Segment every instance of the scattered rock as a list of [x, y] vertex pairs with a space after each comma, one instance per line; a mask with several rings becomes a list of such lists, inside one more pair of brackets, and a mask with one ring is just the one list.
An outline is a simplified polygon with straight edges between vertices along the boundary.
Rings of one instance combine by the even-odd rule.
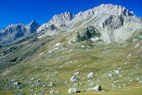
[[85, 90], [88, 91], [93, 91], [93, 90], [97, 91], [101, 91], [102, 90], [101, 85], [97, 85], [93, 88], [89, 88]]
[[54, 90], [54, 89], [50, 91], [50, 95], [59, 94], [61, 92], [58, 90]]
[[142, 84], [142, 81], [139, 81], [140, 84]]
[[76, 72], [75, 71], [74, 76], [76, 75], [80, 75], [80, 72]]
[[53, 95], [55, 92], [55, 90], [51, 90], [50, 93], [50, 95]]
[[56, 76], [58, 73], [58, 71], [54, 71], [56, 72], [52, 72], [52, 76]]
[[131, 54], [128, 54], [129, 57], [131, 57]]
[[94, 87], [94, 90], [98, 91], [102, 90], [101, 85], [98, 85]]
[[55, 86], [55, 84], [51, 82], [49, 82], [48, 86], [49, 86], [52, 87], [50, 86]]
[[72, 86], [77, 87], [83, 84], [81, 83], [76, 83]]
[[68, 93], [80, 93], [82, 91], [79, 91], [75, 88], [70, 88], [68, 91]]
[[53, 46], [56, 47], [58, 47], [62, 45], [61, 43], [57, 43]]
[[108, 76], [111, 77], [112, 77], [112, 74], [109, 73]]
[[118, 74], [121, 72], [118, 70], [114, 70], [115, 73]]
[[15, 82], [16, 80], [15, 79], [11, 79], [10, 82]]
[[81, 48], [85, 48], [85, 46], [83, 45], [81, 45]]
[[94, 77], [94, 73], [92, 72], [90, 72], [87, 76], [87, 78], [93, 78]]
[[78, 78], [74, 76], [72, 76], [70, 80], [73, 82], [79, 81], [79, 78]]
[[139, 78], [136, 78], [137, 81], [139, 81]]
[[20, 85], [22, 83], [18, 82], [14, 82], [14, 85]]
[[121, 75], [119, 75], [119, 77], [124, 77]]
[[67, 80], [63, 83], [68, 84], [69, 84], [69, 80], [68, 82]]
[[35, 80], [35, 78], [31, 78], [30, 80]]

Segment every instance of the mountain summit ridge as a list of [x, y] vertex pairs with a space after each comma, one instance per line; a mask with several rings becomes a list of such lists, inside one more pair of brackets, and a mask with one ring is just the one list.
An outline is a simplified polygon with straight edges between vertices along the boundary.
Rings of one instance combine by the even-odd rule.
[[[12, 28], [12, 31], [8, 33], [10, 33], [10, 34], [16, 31], [14, 28], [17, 25], [21, 25], [21, 26], [23, 30], [19, 30], [19, 32], [22, 32], [29, 31], [25, 34], [31, 35], [31, 33], [37, 33], [38, 37], [39, 38], [40, 38], [48, 36], [52, 36], [56, 35], [62, 31], [68, 31], [73, 32], [74, 30], [78, 30], [82, 28], [90, 26], [94, 26], [101, 32], [102, 36], [102, 40], [105, 42], [113, 42], [111, 41], [117, 42], [120, 40], [124, 41], [125, 40], [126, 40], [133, 34], [135, 30], [141, 27], [142, 22], [141, 18], [135, 17], [137, 16], [133, 13], [135, 12], [130, 11], [124, 7], [116, 5], [110, 4], [103, 4], [99, 6], [98, 6], [83, 12], [79, 12], [78, 14], [73, 14], [70, 12], [65, 12], [58, 15], [54, 15], [49, 22], [46, 23], [40, 26], [37, 22], [33, 21], [29, 24], [28, 25], [20, 24], [12, 24], [5, 28], [6, 29], [1, 30], [1, 33], [0, 35], [4, 35], [2, 33], [7, 33], [5, 32]], [[117, 31], [116, 30], [121, 33], [118, 35], [122, 35], [121, 32], [122, 31], [127, 30], [125, 31], [131, 30], [130, 33], [123, 33], [126, 34], [125, 37], [121, 38], [122, 37], [117, 35], [119, 34], [113, 31]], [[6, 42], [12, 41], [17, 38], [10, 37], [10, 38], [11, 39]], [[5, 40], [7, 36], [1, 36], [1, 42], [3, 39], [2, 37], [5, 37]], [[132, 25], [136, 26], [131, 29], [129, 28], [132, 28], [129, 26], [134, 26]], [[111, 36], [116, 36], [114, 37], [109, 37]], [[111, 33], [106, 33], [106, 32], [110, 32]], [[110, 35], [111, 34], [113, 35]], [[112, 39], [113, 38], [115, 39]]]
[[[58, 15], [53, 16], [53, 17], [49, 22], [44, 24], [39, 27], [37, 31], [40, 35], [41, 31], [42, 33], [40, 36], [40, 38], [48, 36], [52, 36], [57, 34], [61, 31], [74, 32], [72, 31], [78, 30], [85, 27], [89, 26], [94, 26], [101, 32], [102, 36], [101, 40], [102, 39], [105, 42], [115, 42], [124, 41], [128, 39], [137, 29], [141, 28], [142, 24], [142, 22], [139, 18], [135, 16], [134, 12], [130, 11], [124, 7], [116, 5], [108, 4], [103, 4], [99, 6], [98, 6], [83, 12], [79, 12], [78, 14], [73, 14], [69, 12], [62, 13]], [[56, 28], [56, 30], [49, 30], [51, 24], [55, 26]], [[125, 35], [123, 38], [123, 32], [121, 31], [125, 31]], [[134, 27], [132, 29], [132, 26], [136, 26]], [[129, 32], [127, 31], [132, 30]], [[71, 19], [68, 18], [72, 17], [71, 18]], [[113, 32], [116, 31], [118, 32]], [[66, 14], [68, 15], [65, 15]]]

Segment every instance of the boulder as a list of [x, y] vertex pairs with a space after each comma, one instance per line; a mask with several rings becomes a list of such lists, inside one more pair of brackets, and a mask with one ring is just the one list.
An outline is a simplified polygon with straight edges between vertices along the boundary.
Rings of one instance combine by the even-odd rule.
[[14, 82], [14, 85], [20, 85], [22, 83], [18, 82]]
[[74, 76], [76, 75], [80, 75], [80, 72], [76, 72], [75, 71]]
[[71, 93], [69, 94], [74, 93], [80, 93], [82, 91], [79, 91], [75, 88], [70, 88], [68, 91], [68, 93]]
[[101, 91], [102, 90], [101, 85], [97, 85], [93, 88], [89, 88], [85, 90], [88, 91], [95, 91], [93, 90], [97, 91]]
[[87, 76], [87, 78], [93, 78], [94, 77], [94, 73], [92, 72], [90, 72]]
[[70, 80], [73, 82], [79, 81], [79, 78], [78, 78], [74, 76], [72, 76]]
[[51, 90], [50, 93], [50, 95], [54, 95], [55, 91], [56, 90]]
[[94, 90], [98, 91], [102, 90], [101, 85], [96, 85], [94, 88]]
[[139, 81], [140, 84], [142, 84], [142, 81]]
[[49, 86], [52, 87], [50, 86], [55, 86], [55, 84], [51, 82], [49, 82], [48, 86]]

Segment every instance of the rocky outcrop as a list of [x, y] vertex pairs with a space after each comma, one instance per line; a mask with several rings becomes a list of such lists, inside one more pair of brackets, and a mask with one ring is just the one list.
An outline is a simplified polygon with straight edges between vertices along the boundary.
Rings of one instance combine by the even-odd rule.
[[53, 17], [49, 22], [44, 24], [40, 27], [39, 28], [37, 31], [40, 37], [42, 34], [43, 37], [48, 36], [52, 36], [58, 33], [58, 30], [63, 28], [68, 25], [68, 24], [71, 20], [75, 18], [75, 15], [69, 12], [64, 12], [66, 13], [62, 13], [58, 15], [53, 16]]
[[66, 13], [62, 13], [58, 15], [53, 16], [53, 17], [49, 22], [49, 24], [53, 24], [59, 27], [60, 25], [62, 27], [67, 25], [68, 22], [75, 18], [75, 15], [69, 12], [64, 12]]
[[121, 27], [122, 25], [123, 27], [124, 22], [124, 18], [121, 16], [115, 16], [111, 15], [103, 22], [102, 26], [103, 24], [103, 28], [108, 27], [106, 28], [116, 29]]
[[78, 32], [74, 35], [69, 38], [69, 43], [74, 42], [87, 41], [91, 41], [96, 42], [102, 40], [100, 39], [101, 35], [100, 33], [95, 27], [91, 26], [86, 27], [88, 28], [82, 30]]

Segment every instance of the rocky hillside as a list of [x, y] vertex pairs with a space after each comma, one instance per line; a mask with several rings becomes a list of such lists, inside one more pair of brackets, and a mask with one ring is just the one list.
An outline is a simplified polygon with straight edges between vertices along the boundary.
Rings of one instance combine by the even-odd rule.
[[[23, 39], [6, 47], [0, 48], [0, 94], [3, 95], [68, 95], [72, 94], [83, 95], [142, 95], [141, 88], [142, 90], [142, 78], [141, 74], [142, 62], [142, 22], [141, 18], [137, 17], [134, 13], [125, 8], [121, 6], [109, 4], [104, 4], [99, 6], [77, 14], [73, 14], [69, 12], [62, 13], [53, 17], [49, 22], [44, 24], [40, 26], [37, 24], [32, 24], [33, 22], [28, 25], [19, 24], [10, 26], [1, 31], [9, 31], [5, 37], [0, 36], [2, 40], [6, 37], [10, 38], [11, 36], [17, 39], [24, 37]], [[36, 33], [36, 35], [29, 36], [26, 38], [24, 36], [31, 35], [32, 33]], [[0, 32], [3, 33], [7, 33], [7, 32]]]

